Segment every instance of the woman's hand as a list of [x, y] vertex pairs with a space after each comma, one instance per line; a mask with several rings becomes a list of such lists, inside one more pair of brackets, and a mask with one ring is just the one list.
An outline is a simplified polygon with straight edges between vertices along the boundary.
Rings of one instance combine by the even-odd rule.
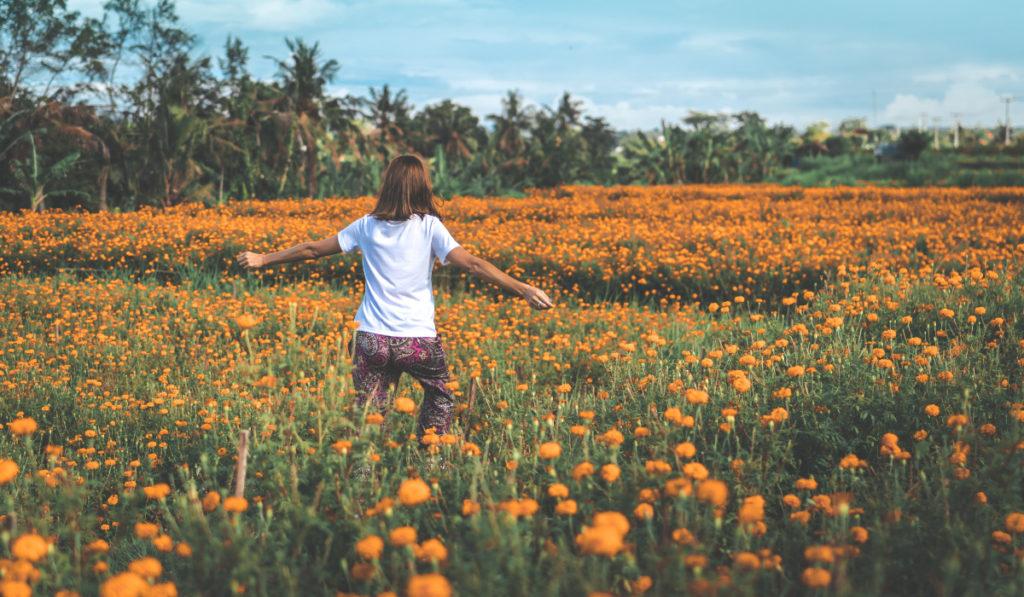
[[261, 254], [249, 251], [244, 251], [236, 256], [237, 263], [246, 269], [257, 269], [263, 267], [265, 264], [265, 259], [263, 254]]
[[553, 306], [553, 302], [544, 291], [529, 284], [524, 284], [520, 294], [533, 309], [540, 310], [548, 309]]

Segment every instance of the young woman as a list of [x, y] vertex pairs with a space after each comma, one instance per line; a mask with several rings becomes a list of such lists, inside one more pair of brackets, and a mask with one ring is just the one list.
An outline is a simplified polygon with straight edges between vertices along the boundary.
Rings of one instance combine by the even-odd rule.
[[361, 407], [369, 399], [383, 415], [389, 406], [389, 386], [396, 385], [403, 372], [412, 375], [424, 388], [424, 399], [420, 409], [418, 435], [431, 428], [438, 434], [448, 433], [452, 423], [454, 398], [446, 386], [449, 376], [444, 350], [434, 324], [434, 304], [431, 283], [432, 266], [435, 258], [443, 265], [450, 263], [525, 299], [533, 309], [548, 309], [553, 302], [542, 290], [513, 278], [485, 260], [471, 254], [459, 245], [442, 223], [435, 205], [428, 171], [421, 159], [410, 154], [394, 158], [385, 171], [374, 211], [353, 222], [335, 235], [316, 241], [303, 243], [278, 252], [263, 254], [246, 251], [237, 256], [238, 263], [247, 268], [257, 268], [360, 250], [366, 289], [354, 320], [360, 323], [355, 338], [353, 379], [357, 394], [357, 402]]

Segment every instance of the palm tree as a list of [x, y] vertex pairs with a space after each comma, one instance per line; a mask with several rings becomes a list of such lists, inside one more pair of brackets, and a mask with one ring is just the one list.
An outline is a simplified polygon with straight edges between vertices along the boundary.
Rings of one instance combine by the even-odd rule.
[[691, 111], [689, 115], [682, 120], [692, 128], [687, 146], [687, 154], [695, 158], [690, 162], [698, 167], [699, 181], [705, 183], [715, 180], [727, 179], [727, 173], [723, 177], [722, 165], [726, 143], [728, 135], [725, 129], [726, 116], [695, 111]]
[[379, 91], [371, 87], [369, 91], [370, 95], [366, 105], [366, 115], [373, 126], [377, 142], [377, 150], [385, 164], [390, 160], [392, 147], [400, 150], [406, 143], [406, 139], [411, 123], [410, 114], [413, 107], [408, 101], [405, 90], [400, 90], [394, 94], [386, 83]]
[[448, 160], [457, 161], [467, 160], [477, 151], [482, 141], [486, 139], [486, 133], [480, 125], [478, 119], [468, 107], [459, 105], [447, 99], [439, 103], [426, 106], [415, 118], [413, 122], [417, 134], [414, 140], [416, 150], [425, 156], [434, 153], [435, 148], [440, 147]]
[[626, 170], [633, 177], [629, 182], [637, 181], [643, 184], [673, 184], [687, 181], [686, 170], [685, 149], [688, 139], [687, 133], [679, 127], [662, 121], [660, 130], [657, 134], [640, 132], [623, 145], [623, 158], [626, 164]]
[[290, 115], [288, 127], [297, 137], [300, 143], [300, 150], [304, 156], [306, 191], [309, 196], [317, 196], [319, 153], [317, 141], [322, 135], [320, 124], [324, 116], [322, 108], [325, 96], [325, 87], [332, 82], [340, 69], [339, 63], [335, 60], [322, 60], [318, 42], [308, 46], [301, 38], [286, 38], [286, 44], [290, 53], [289, 59], [284, 61], [269, 57], [278, 66], [277, 77], [287, 102], [282, 107]]
[[499, 169], [509, 178], [518, 179], [520, 170], [526, 165], [525, 153], [527, 148], [526, 137], [531, 126], [532, 110], [523, 106], [522, 98], [517, 90], [509, 90], [502, 102], [502, 113], [488, 115], [487, 119], [493, 123], [492, 139], [500, 160]]

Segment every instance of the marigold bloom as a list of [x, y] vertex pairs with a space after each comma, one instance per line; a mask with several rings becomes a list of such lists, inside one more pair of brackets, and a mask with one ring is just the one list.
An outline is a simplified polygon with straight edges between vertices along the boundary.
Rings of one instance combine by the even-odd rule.
[[409, 580], [406, 589], [406, 593], [408, 597], [450, 597], [452, 590], [450, 583], [443, 575], [435, 573], [413, 575]]
[[831, 574], [828, 570], [821, 568], [806, 568], [801, 576], [802, 581], [808, 588], [827, 588], [831, 582]]
[[694, 444], [690, 442], [681, 442], [675, 446], [674, 451], [675, 455], [681, 458], [688, 459], [693, 458], [696, 452], [696, 448]]
[[1016, 534], [1024, 533], [1024, 513], [1020, 512], [1011, 512], [1005, 516], [1004, 521], [1005, 528], [1010, 532]]
[[557, 498], [567, 498], [569, 495], [569, 491], [568, 487], [561, 483], [555, 483], [548, 487], [547, 493], [550, 497]]
[[134, 527], [135, 536], [141, 539], [151, 539], [157, 536], [159, 532], [159, 527], [155, 524], [147, 522], [137, 522]]
[[576, 543], [584, 554], [612, 557], [618, 554], [624, 548], [623, 537], [615, 528], [608, 526], [598, 526], [592, 527], [584, 526], [581, 532], [576, 536]]
[[149, 588], [145, 594], [145, 597], [178, 597], [178, 592], [175, 584], [171, 582], [164, 582], [162, 583], [156, 583]]
[[571, 516], [577, 514], [578, 506], [576, 501], [571, 499], [565, 499], [558, 503], [555, 508], [555, 512], [560, 515], [567, 516]]
[[129, 571], [141, 577], [149, 579], [154, 579], [160, 577], [163, 571], [161, 562], [153, 557], [143, 557], [130, 563], [128, 567]]
[[417, 533], [416, 529], [410, 526], [403, 526], [393, 529], [389, 534], [389, 540], [391, 544], [397, 547], [402, 547], [416, 542], [417, 538]]
[[26, 417], [13, 420], [7, 424], [8, 429], [16, 436], [25, 436], [30, 435], [38, 430], [38, 425], [34, 419], [30, 417]]
[[223, 507], [226, 512], [235, 513], [240, 513], [246, 511], [248, 507], [248, 502], [244, 497], [234, 496], [229, 496], [223, 500]]
[[383, 540], [378, 535], [369, 535], [356, 542], [355, 547], [356, 553], [362, 558], [368, 560], [374, 560], [379, 558], [383, 552], [384, 546]]
[[596, 437], [596, 441], [611, 446], [618, 446], [622, 444], [624, 440], [624, 437], [622, 433], [616, 429], [613, 428]]
[[202, 498], [202, 506], [205, 512], [211, 512], [217, 508], [221, 501], [221, 495], [216, 491], [210, 491]]
[[20, 470], [18, 464], [12, 460], [6, 459], [0, 459], [0, 485], [4, 485], [16, 478]]
[[696, 405], [706, 404], [709, 400], [709, 396], [707, 392], [699, 389], [690, 388], [685, 391], [685, 398], [689, 404]]
[[124, 572], [111, 577], [102, 583], [100, 590], [100, 597], [140, 597], [145, 596], [150, 587], [149, 583], [141, 576], [132, 572]]
[[431, 496], [431, 489], [422, 479], [416, 478], [403, 480], [398, 491], [398, 498], [400, 503], [406, 506], [414, 506], [426, 502]]
[[744, 551], [733, 554], [733, 561], [736, 566], [745, 570], [756, 570], [761, 568], [761, 559], [754, 553]]
[[723, 481], [715, 479], [707, 479], [697, 484], [696, 496], [698, 500], [705, 502], [717, 507], [724, 506], [728, 498], [728, 487]]
[[464, 499], [462, 505], [462, 515], [467, 517], [476, 514], [480, 511], [480, 507], [479, 503], [469, 499]]
[[170, 494], [171, 490], [170, 486], [165, 483], [158, 483], [153, 485], [144, 487], [143, 491], [148, 500], [156, 500], [165, 499]]
[[701, 481], [708, 478], [709, 472], [703, 464], [699, 462], [689, 462], [682, 466], [682, 472], [691, 479], [697, 481]]
[[408, 397], [401, 396], [395, 399], [394, 406], [395, 410], [401, 413], [413, 413], [416, 409], [416, 403]]
[[50, 548], [50, 544], [41, 535], [34, 533], [26, 533], [15, 539], [11, 544], [11, 554], [16, 558], [35, 563], [45, 558]]
[[439, 539], [431, 538], [418, 545], [414, 545], [414, 554], [417, 559], [423, 561], [431, 561], [442, 562], [446, 560], [448, 556], [448, 550]]
[[600, 470], [600, 474], [603, 480], [608, 483], [613, 483], [618, 479], [621, 473], [621, 470], [619, 466], [615, 464], [610, 463], [602, 466]]
[[545, 442], [540, 445], [538, 452], [541, 459], [550, 460], [557, 458], [561, 455], [562, 449], [559, 443], [555, 442]]
[[810, 562], [827, 563], [832, 563], [835, 558], [833, 548], [827, 545], [813, 545], [806, 548], [805, 547], [804, 554], [805, 559]]
[[594, 473], [595, 469], [592, 463], [586, 462], [582, 462], [574, 467], [572, 474], [573, 479], [577, 481]]
[[256, 317], [249, 313], [243, 313], [235, 318], [235, 323], [242, 331], [253, 328], [261, 322]]

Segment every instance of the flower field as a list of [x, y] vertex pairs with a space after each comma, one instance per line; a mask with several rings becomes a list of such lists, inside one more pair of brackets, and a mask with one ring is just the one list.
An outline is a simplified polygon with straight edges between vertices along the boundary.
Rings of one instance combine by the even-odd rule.
[[456, 433], [414, 441], [417, 388], [404, 377], [386, 419], [354, 407], [347, 350], [360, 291], [358, 259], [347, 255], [251, 275], [229, 267], [241, 249], [266, 250], [333, 233], [369, 207], [370, 198], [257, 202], [118, 214], [26, 213], [0, 216], [0, 595], [208, 595], [677, 595], [837, 594], [1016, 595], [1024, 591], [1024, 236], [1024, 189], [804, 189], [736, 185], [705, 187], [568, 187], [518, 198], [456, 199], [443, 208], [449, 230], [468, 248], [551, 292], [557, 307], [540, 313], [442, 268], [435, 273], [439, 324], [459, 402]]

